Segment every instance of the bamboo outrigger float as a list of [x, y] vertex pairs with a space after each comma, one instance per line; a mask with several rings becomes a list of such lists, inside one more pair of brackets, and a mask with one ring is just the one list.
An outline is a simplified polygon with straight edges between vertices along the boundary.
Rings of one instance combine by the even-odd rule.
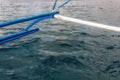
[[39, 31], [39, 28], [33, 28], [31, 27], [41, 21], [48, 19], [50, 19], [55, 18], [64, 20], [73, 22], [85, 25], [90, 25], [88, 26], [94, 27], [101, 28], [114, 31], [120, 32], [120, 28], [118, 27], [106, 25], [92, 22], [82, 20], [78, 19], [74, 19], [74, 18], [67, 17], [60, 15], [59, 14], [59, 9], [61, 8], [71, 1], [72, 0], [68, 0], [61, 5], [56, 9], [57, 1], [59, 0], [55, 0], [54, 4], [51, 11], [49, 12], [40, 14], [27, 17], [17, 19], [13, 20], [9, 20], [4, 22], [0, 22], [0, 27], [3, 27], [15, 24], [24, 22], [33, 20], [35, 20], [21, 31], [22, 32], [15, 33], [11, 35], [5, 36], [1, 38], [0, 39], [0, 45], [14, 40], [28, 35]]

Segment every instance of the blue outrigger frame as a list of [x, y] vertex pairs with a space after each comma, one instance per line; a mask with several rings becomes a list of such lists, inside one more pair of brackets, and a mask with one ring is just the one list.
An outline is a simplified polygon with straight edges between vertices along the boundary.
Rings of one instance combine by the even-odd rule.
[[[0, 27], [3, 27], [15, 24], [24, 22], [32, 20], [34, 20], [31, 24], [30, 24], [20, 32], [16, 33], [6, 36], [5, 36], [1, 38], [0, 39], [0, 45], [11, 41], [22, 37], [25, 36], [27, 36], [28, 35], [39, 31], [39, 28], [30, 29], [32, 26], [39, 22], [47, 19], [54, 18], [54, 15], [59, 13], [59, 11], [53, 11], [55, 12], [50, 12], [36, 15], [28, 17], [16, 19], [15, 20], [11, 20], [4, 22], [0, 22]], [[37, 19], [35, 20], [33, 19]]]
[[39, 28], [36, 28], [30, 29], [31, 27], [41, 21], [48, 19], [54, 18], [54, 15], [59, 14], [59, 9], [64, 6], [69, 2], [72, 0], [68, 0], [61, 5], [59, 6], [57, 10], [55, 10], [57, 3], [58, 0], [55, 0], [53, 7], [52, 6], [52, 11], [50, 12], [40, 14], [27, 17], [15, 19], [13, 20], [9, 20], [4, 22], [0, 22], [0, 27], [3, 27], [15, 24], [24, 22], [32, 20], [35, 20], [31, 23], [25, 28], [20, 32], [16, 33], [6, 36], [5, 36], [1, 38], [0, 39], [0, 45], [2, 45], [3, 44], [14, 40], [28, 35], [39, 31]]

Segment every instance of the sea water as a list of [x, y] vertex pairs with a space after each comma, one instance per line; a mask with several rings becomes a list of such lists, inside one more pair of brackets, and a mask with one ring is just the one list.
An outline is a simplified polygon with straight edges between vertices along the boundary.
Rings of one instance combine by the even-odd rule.
[[[41, 31], [32, 35], [22, 38], [0, 46], [0, 80], [119, 80], [120, 78], [120, 33], [92, 27], [83, 25], [55, 19], [43, 21], [33, 27], [40, 27]], [[66, 16], [85, 20], [116, 26], [120, 26], [120, 14], [119, 16], [120, 10], [120, 0], [74, 0], [66, 6], [60, 10], [60, 14]], [[41, 13], [50, 11], [54, 0], [0, 0], [0, 21], [4, 21], [21, 17], [29, 16]], [[11, 34], [18, 32], [27, 26], [31, 21], [23, 23], [17, 24], [2, 28], [0, 28], [0, 35], [3, 36]], [[59, 0], [58, 6], [59, 5], [66, 0]]]

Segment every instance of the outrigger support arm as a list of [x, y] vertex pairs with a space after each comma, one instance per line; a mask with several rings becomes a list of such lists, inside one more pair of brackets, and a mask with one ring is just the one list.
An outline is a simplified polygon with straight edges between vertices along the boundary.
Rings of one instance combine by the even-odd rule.
[[35, 28], [31, 29], [30, 28], [37, 23], [43, 20], [51, 18], [54, 18], [54, 15], [59, 13], [59, 11], [53, 11], [55, 12], [50, 12], [37, 15], [23, 18], [15, 19], [16, 20], [11, 20], [4, 22], [0, 22], [0, 27], [2, 27], [10, 25], [19, 23], [28, 21], [33, 20], [34, 20], [34, 21], [21, 31], [17, 33], [12, 34], [7, 36], [5, 36], [1, 38], [0, 39], [0, 45], [2, 45], [3, 44], [14, 40], [28, 35], [39, 31], [39, 28]]
[[58, 10], [66, 5], [71, 1], [73, 0], [68, 0], [63, 3], [56, 8], [58, 0], [55, 0], [54, 4], [53, 5], [52, 10]]
[[4, 22], [0, 22], [0, 27], [8, 26], [11, 25], [24, 22], [36, 19], [48, 16], [52, 16], [59, 13], [59, 11], [55, 11], [53, 12], [49, 12], [40, 14], [27, 17], [15, 19], [13, 20], [9, 20]]
[[0, 22], [0, 27], [3, 27], [15, 24], [24, 22], [32, 20], [35, 20], [31, 23], [25, 28], [21, 31], [17, 33], [11, 34], [12, 35], [5, 36], [1, 38], [0, 39], [0, 45], [11, 41], [17, 39], [28, 35], [36, 32], [39, 31], [39, 28], [36, 28], [30, 29], [31, 27], [39, 22], [47, 19], [54, 18], [54, 15], [59, 14], [59, 10], [62, 6], [63, 8], [67, 3], [71, 1], [72, 0], [68, 0], [59, 6], [58, 7], [56, 10], [57, 1], [59, 0], [55, 0], [53, 7], [51, 12], [44, 13], [40, 14], [27, 17], [20, 18], [12, 20], [9, 20], [4, 22]]
[[22, 32], [12, 34], [4, 37], [0, 38], [0, 45], [1, 45], [8, 42], [15, 40], [28, 35], [39, 31], [39, 28], [34, 28], [36, 29], [32, 29], [27, 31], [20, 31]]

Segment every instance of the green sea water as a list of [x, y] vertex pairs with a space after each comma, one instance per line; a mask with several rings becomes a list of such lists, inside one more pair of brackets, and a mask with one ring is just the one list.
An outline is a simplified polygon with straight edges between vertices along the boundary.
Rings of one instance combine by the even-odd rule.
[[[33, 27], [40, 27], [41, 31], [32, 35], [11, 42], [0, 46], [0, 80], [119, 80], [120, 76], [120, 34], [117, 32], [110, 31], [97, 28], [92, 28], [92, 27], [79, 24], [63, 21], [55, 19], [52, 19], [41, 22]], [[120, 26], [120, 14], [119, 16], [120, 10], [120, 1], [118, 0], [74, 0], [65, 7], [60, 10], [60, 14], [66, 16], [85, 20], [116, 26]], [[0, 21], [4, 21], [21, 17], [30, 16], [32, 15], [50, 11], [54, 0], [0, 0]], [[23, 23], [17, 24], [2, 28], [0, 28], [0, 37], [17, 32], [18, 32], [30, 23], [30, 22]], [[59, 0], [59, 5], [65, 0]]]

